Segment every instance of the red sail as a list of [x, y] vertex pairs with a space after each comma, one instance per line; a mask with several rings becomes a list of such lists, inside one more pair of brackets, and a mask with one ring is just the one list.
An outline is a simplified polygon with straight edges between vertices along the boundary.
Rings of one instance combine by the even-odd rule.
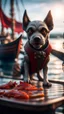
[[[8, 28], [12, 28], [12, 19], [6, 16], [0, 7], [0, 16], [1, 22], [3, 27]], [[18, 33], [23, 32], [22, 23], [18, 22], [15, 20], [15, 32], [16, 32]]]
[[23, 32], [22, 23], [15, 21], [15, 32], [19, 32], [17, 33]]

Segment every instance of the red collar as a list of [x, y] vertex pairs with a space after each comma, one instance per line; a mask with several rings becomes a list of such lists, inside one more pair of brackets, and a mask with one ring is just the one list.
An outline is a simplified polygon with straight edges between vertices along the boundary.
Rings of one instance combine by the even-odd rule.
[[32, 52], [41, 51], [45, 52], [47, 56], [48, 55], [51, 53], [52, 49], [52, 47], [50, 43], [48, 41], [48, 44], [45, 49], [42, 48], [41, 50], [37, 50], [32, 47], [27, 40], [27, 44], [26, 42], [24, 49], [25, 47], [26, 52], [28, 50], [26, 50], [27, 48], [30, 52], [31, 49]]

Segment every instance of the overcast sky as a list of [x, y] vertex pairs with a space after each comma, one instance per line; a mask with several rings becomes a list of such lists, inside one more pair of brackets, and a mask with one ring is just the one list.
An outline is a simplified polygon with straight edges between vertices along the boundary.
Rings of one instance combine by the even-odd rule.
[[[64, 0], [14, 0], [14, 4], [15, 16], [16, 20], [22, 22], [22, 19], [24, 11], [26, 8], [29, 17], [31, 21], [32, 20], [42, 20], [42, 22], [45, 18], [49, 10], [51, 10], [54, 23], [54, 30], [53, 28], [52, 32], [61, 32], [62, 31], [63, 33], [64, 29]], [[10, 0], [2, 0], [2, 8], [5, 14], [10, 17]]]

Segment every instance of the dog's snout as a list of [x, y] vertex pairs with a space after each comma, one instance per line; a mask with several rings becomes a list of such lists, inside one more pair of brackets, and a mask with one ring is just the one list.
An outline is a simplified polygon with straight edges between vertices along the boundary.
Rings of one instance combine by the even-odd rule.
[[40, 42], [41, 39], [39, 37], [35, 37], [34, 40], [34, 42], [38, 42], [36, 43]]

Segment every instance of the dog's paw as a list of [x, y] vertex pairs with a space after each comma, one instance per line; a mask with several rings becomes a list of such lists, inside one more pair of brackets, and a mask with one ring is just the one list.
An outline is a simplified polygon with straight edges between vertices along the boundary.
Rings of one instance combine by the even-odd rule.
[[43, 83], [43, 87], [47, 87], [48, 88], [52, 86], [53, 85], [49, 82], [45, 83]]

